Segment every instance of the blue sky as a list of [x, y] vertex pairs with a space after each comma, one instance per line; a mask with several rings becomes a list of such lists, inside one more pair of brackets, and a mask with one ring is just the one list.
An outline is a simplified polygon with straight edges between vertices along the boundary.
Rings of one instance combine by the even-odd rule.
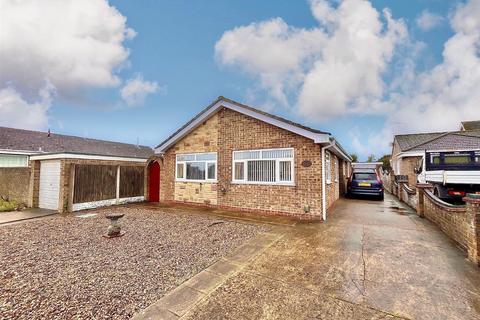
[[[364, 101], [362, 85], [355, 91], [346, 93], [347, 99], [341, 111], [331, 113], [323, 97], [311, 97], [308, 103], [298, 94], [305, 86], [304, 77], [311, 75], [314, 65], [308, 57], [322, 61], [326, 54], [321, 47], [315, 55], [305, 51], [293, 53], [307, 58], [287, 71], [289, 79], [282, 78], [285, 74], [265, 66], [275, 80], [266, 85], [261, 81], [266, 74], [251, 70], [269, 63], [256, 61], [255, 49], [265, 52], [267, 47], [258, 47], [235, 28], [248, 26], [260, 33], [267, 27], [260, 25], [278, 17], [290, 28], [285, 34], [259, 39], [270, 46], [289, 38], [301, 44], [304, 40], [296, 31], [318, 29], [321, 22], [313, 15], [314, 5], [308, 1], [273, 0], [269, 1], [238, 0], [220, 1], [117, 1], [107, 3], [118, 10], [115, 19], [126, 18], [122, 25], [100, 33], [134, 30], [135, 36], [127, 36], [115, 45], [128, 51], [128, 57], [118, 58], [113, 53], [107, 57], [113, 61], [107, 69], [117, 80], [84, 81], [77, 86], [78, 79], [62, 81], [61, 76], [45, 76], [52, 84], [51, 95], [44, 101], [40, 94], [31, 93], [42, 86], [25, 85], [20, 77], [7, 70], [1, 79], [5, 88], [14, 89], [19, 105], [25, 102], [26, 114], [39, 100], [44, 107], [45, 118], [38, 122], [0, 120], [0, 124], [35, 129], [48, 127], [54, 132], [132, 143], [154, 146], [220, 95], [256, 106], [307, 125], [333, 133], [348, 151], [359, 153], [363, 159], [369, 153], [380, 155], [387, 152], [394, 133], [437, 131], [456, 128], [459, 119], [474, 120], [480, 112], [456, 103], [444, 107], [444, 102], [428, 100], [433, 105], [438, 103], [440, 109], [445, 107], [458, 116], [445, 120], [442, 115], [435, 121], [410, 121], [409, 116], [419, 118], [418, 112], [425, 112], [425, 117], [431, 117], [427, 107], [418, 105], [418, 109], [405, 110], [403, 105], [418, 100], [417, 82], [422, 81], [421, 75], [444, 63], [443, 55], [444, 44], [459, 31], [450, 25], [460, 5], [471, 5], [470, 2], [440, 0], [370, 1], [384, 30], [379, 32], [379, 37], [388, 28], [382, 10], [388, 8], [404, 34], [393, 36], [394, 48], [381, 56], [391, 55], [373, 76], [363, 69], [345, 77], [353, 86], [364, 81], [351, 79], [357, 75], [362, 79], [371, 76], [382, 83], [378, 92], [378, 83], [366, 88], [370, 92], [366, 103], [357, 101]], [[125, 87], [129, 79], [136, 79], [150, 87], [150, 91], [130, 105], [121, 97], [121, 88]], [[408, 62], [412, 63], [412, 75], [398, 80], [401, 84], [407, 79], [412, 83], [406, 88], [392, 90], [392, 85]], [[249, 53], [228, 57], [228, 47], [240, 44]], [[282, 85], [287, 103], [272, 92], [275, 85]], [[340, 11], [338, 1], [327, 2], [332, 12]], [[95, 49], [89, 62], [105, 53], [102, 48]], [[418, 20], [425, 11], [429, 14], [423, 26]], [[3, 106], [0, 96], [0, 116], [3, 108], [8, 111], [5, 97]], [[478, 102], [477, 97], [468, 97], [467, 105]], [[89, 30], [97, 25], [92, 21], [92, 25], [84, 25], [81, 30]], [[53, 5], [47, 14], [60, 15]], [[358, 62], [345, 64], [352, 69], [363, 63]], [[391, 93], [400, 91], [401, 98], [390, 98]], [[72, 16], [81, 9], [68, 7]], [[429, 95], [440, 96], [435, 90], [429, 87]], [[232, 34], [228, 40], [221, 37], [229, 30]], [[15, 25], [19, 20], [12, 19], [3, 23]], [[342, 19], [338, 14], [330, 28]], [[82, 48], [67, 55], [81, 54]], [[36, 48], [32, 48], [29, 54], [35, 55]], [[113, 13], [102, 7], [107, 15]], [[470, 1], [477, 7], [478, 1]], [[349, 47], [346, 41], [341, 46]], [[322, 78], [321, 70], [316, 74]]]

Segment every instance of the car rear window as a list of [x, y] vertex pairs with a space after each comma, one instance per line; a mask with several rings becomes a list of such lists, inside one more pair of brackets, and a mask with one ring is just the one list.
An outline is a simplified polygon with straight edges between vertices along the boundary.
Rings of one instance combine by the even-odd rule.
[[353, 176], [353, 180], [376, 180], [376, 178], [377, 178], [375, 173], [354, 173]]

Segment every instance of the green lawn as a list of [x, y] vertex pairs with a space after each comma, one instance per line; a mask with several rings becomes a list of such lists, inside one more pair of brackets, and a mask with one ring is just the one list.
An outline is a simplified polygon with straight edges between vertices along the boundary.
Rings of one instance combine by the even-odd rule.
[[4, 212], [17, 210], [19, 207], [19, 203], [18, 203], [15, 201], [6, 201], [0, 198], [0, 212]]

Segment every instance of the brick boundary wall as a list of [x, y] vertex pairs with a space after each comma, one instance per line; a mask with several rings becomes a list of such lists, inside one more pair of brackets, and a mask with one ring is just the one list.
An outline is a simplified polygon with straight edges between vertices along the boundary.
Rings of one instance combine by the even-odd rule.
[[399, 189], [402, 194], [402, 201], [412, 208], [414, 209], [417, 207], [418, 199], [416, 189], [411, 189], [407, 184], [403, 183], [399, 183]]
[[8, 167], [4, 168], [0, 168], [0, 196], [7, 199], [16, 201], [27, 205], [29, 202], [29, 188], [31, 169], [30, 167]]
[[435, 224], [450, 238], [457, 243], [459, 247], [463, 249], [467, 254], [469, 260], [480, 266], [479, 248], [480, 246], [480, 198], [473, 198], [474, 196], [468, 196], [464, 198], [466, 205], [459, 206], [446, 203], [435, 197], [431, 190], [433, 186], [426, 184], [417, 184], [418, 195], [417, 212], [420, 217], [424, 217]]

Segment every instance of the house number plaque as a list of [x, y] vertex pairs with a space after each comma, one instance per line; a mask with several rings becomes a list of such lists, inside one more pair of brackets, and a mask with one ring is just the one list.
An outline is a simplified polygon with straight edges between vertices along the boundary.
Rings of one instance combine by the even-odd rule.
[[310, 167], [312, 164], [313, 163], [309, 160], [306, 160], [302, 161], [301, 165], [304, 167]]

